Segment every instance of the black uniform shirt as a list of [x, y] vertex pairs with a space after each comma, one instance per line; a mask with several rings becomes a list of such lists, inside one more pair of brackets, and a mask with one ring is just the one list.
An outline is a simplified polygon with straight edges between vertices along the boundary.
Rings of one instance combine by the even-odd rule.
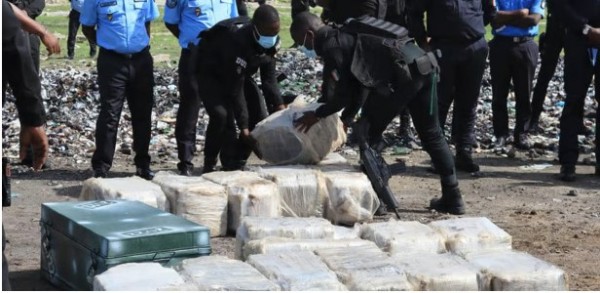
[[274, 56], [277, 51], [276, 47], [271, 49], [263, 49], [256, 41], [253, 33], [254, 29], [253, 24], [248, 24], [233, 32], [224, 32], [224, 36], [213, 39], [203, 39], [199, 45], [199, 53], [210, 57], [202, 58], [198, 70], [207, 74], [213, 74], [222, 84], [233, 106], [237, 124], [240, 129], [247, 129], [249, 125], [249, 116], [244, 91], [245, 79], [250, 78], [260, 69], [260, 75], [263, 93], [267, 104], [275, 106], [283, 104], [276, 76], [276, 61]]
[[600, 28], [600, 0], [556, 0], [557, 3], [563, 11], [564, 20], [570, 29], [581, 34], [586, 24], [596, 28]]
[[[485, 27], [491, 20], [495, 10], [492, 5], [491, 0], [418, 0], [411, 3], [409, 10], [409, 30], [414, 37], [418, 40], [419, 44], [424, 42], [428, 36], [435, 40], [444, 40], [454, 42], [472, 42], [477, 40], [485, 35]], [[427, 12], [427, 31], [425, 30], [424, 21], [424, 13]]]
[[[382, 0], [331, 0], [330, 3], [329, 12], [328, 16], [330, 21], [338, 24], [342, 24], [349, 18], [355, 18], [366, 15], [377, 18], [381, 18], [381, 14], [385, 15], [386, 7], [380, 7], [379, 2]], [[380, 9], [384, 9], [381, 12]]]
[[9, 3], [10, 2], [19, 8], [26, 11], [29, 17], [33, 19], [37, 18], [42, 12], [45, 7], [45, 0], [9, 0]]

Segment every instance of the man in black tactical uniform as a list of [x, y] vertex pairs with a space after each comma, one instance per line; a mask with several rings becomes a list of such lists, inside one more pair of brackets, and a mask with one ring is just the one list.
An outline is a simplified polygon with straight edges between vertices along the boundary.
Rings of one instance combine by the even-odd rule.
[[[252, 141], [250, 133], [254, 126], [268, 115], [268, 108], [272, 111], [283, 109], [284, 107], [276, 76], [276, 62], [274, 56], [278, 50], [280, 25], [278, 12], [270, 5], [261, 5], [255, 12], [251, 22], [241, 17], [223, 21], [201, 33], [202, 40], [197, 48], [197, 70], [200, 87], [199, 94], [209, 115], [209, 123], [205, 141], [203, 173], [214, 171], [219, 157], [224, 170], [237, 170], [243, 168], [251, 152]], [[260, 70], [263, 97], [252, 77]], [[236, 122], [240, 131], [239, 140], [236, 132]]]
[[[34, 20], [40, 15], [45, 7], [45, 0], [8, 0], [13, 4], [20, 9], [25, 11], [30, 18]], [[30, 54], [33, 60], [35, 69], [39, 74], [40, 64], [40, 39], [37, 35], [32, 33], [28, 33], [30, 48]]]
[[442, 197], [431, 201], [431, 208], [441, 212], [456, 214], [463, 214], [465, 210], [454, 168], [453, 158], [439, 126], [434, 87], [438, 70], [436, 61], [432, 54], [426, 54], [412, 43], [407, 43], [407, 39], [386, 39], [375, 35], [350, 33], [346, 30], [326, 26], [319, 17], [309, 13], [302, 13], [295, 18], [290, 29], [292, 37], [297, 44], [303, 44], [299, 47], [308, 57], [321, 56], [324, 62], [323, 76], [324, 80], [323, 95], [330, 95], [326, 103], [313, 112], [307, 112], [295, 122], [300, 131], [306, 131], [321, 119], [345, 109], [342, 119], [348, 125], [367, 99], [373, 99], [370, 93], [376, 91], [381, 95], [400, 100], [397, 111], [406, 107], [410, 109], [416, 128], [425, 149], [430, 155], [441, 177]]

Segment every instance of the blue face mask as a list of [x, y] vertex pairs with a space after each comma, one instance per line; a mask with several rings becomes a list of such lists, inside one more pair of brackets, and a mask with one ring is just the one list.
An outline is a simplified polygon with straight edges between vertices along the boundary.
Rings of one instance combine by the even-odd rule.
[[256, 32], [259, 38], [258, 37], [258, 42], [260, 46], [266, 49], [268, 49], [272, 48], [277, 44], [278, 36], [261, 36], [257, 29], [255, 29]]
[[306, 42], [306, 36], [308, 35], [305, 35], [304, 40], [302, 45], [297, 48], [304, 53], [309, 59], [313, 59], [317, 58], [317, 54], [315, 50], [306, 48], [305, 44]]

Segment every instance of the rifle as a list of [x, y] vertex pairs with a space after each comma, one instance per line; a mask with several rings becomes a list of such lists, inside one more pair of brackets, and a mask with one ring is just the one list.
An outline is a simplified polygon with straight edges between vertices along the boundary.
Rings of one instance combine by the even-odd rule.
[[359, 141], [360, 157], [363, 167], [363, 172], [366, 174], [370, 181], [374, 190], [381, 201], [386, 204], [387, 208], [393, 210], [398, 219], [400, 218], [398, 211], [398, 203], [388, 183], [391, 177], [391, 173], [387, 164], [380, 154], [370, 147], [367, 141], [368, 131], [369, 125], [366, 119], [363, 117], [354, 125], [353, 129]]

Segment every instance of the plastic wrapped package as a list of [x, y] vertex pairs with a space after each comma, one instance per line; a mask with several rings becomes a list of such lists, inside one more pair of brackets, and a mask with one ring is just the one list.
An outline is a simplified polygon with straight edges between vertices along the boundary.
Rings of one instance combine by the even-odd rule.
[[506, 232], [494, 224], [487, 218], [480, 217], [478, 218], [460, 218], [438, 221], [430, 223], [429, 226], [440, 233], [445, 239], [446, 249], [451, 252], [461, 255], [472, 252], [492, 250], [510, 250], [512, 247], [512, 237]]
[[392, 259], [371, 242], [371, 245], [359, 247], [335, 248], [317, 249], [316, 253], [327, 265], [327, 266], [337, 274], [338, 278], [349, 290], [356, 291], [376, 291], [391, 290], [398, 291], [413, 290], [403, 269], [393, 263]]
[[136, 176], [123, 178], [91, 178], [84, 181], [80, 196], [80, 200], [84, 201], [97, 200], [118, 199], [143, 202], [148, 205], [165, 211], [170, 212], [170, 205], [168, 200], [161, 187], [151, 182]]
[[243, 248], [249, 241], [262, 239], [268, 237], [276, 237], [294, 239], [333, 239], [334, 231], [333, 225], [323, 218], [274, 218], [244, 217], [236, 233], [236, 244], [235, 255], [237, 259], [243, 259]]
[[326, 218], [336, 224], [353, 225], [358, 222], [363, 222], [372, 220], [375, 212], [379, 206], [380, 202], [369, 180], [365, 174], [358, 172], [331, 171], [333, 172], [323, 172], [327, 185], [329, 199], [326, 214]]
[[551, 264], [536, 258], [526, 253], [512, 251], [491, 251], [467, 254], [464, 258], [480, 270], [482, 280], [480, 290], [492, 291], [569, 291], [567, 277], [564, 271]]
[[202, 175], [202, 178], [218, 184], [226, 186], [230, 183], [240, 179], [248, 178], [251, 179], [260, 178], [257, 173], [245, 171], [220, 171], [218, 172], [213, 172], [207, 173]]
[[415, 221], [408, 222], [391, 220], [392, 221], [367, 224], [363, 227], [361, 237], [374, 242], [383, 250], [393, 255], [398, 254], [430, 253], [432, 254], [445, 252], [445, 246], [444, 239], [440, 234], [430, 227]]
[[183, 176], [170, 172], [158, 172], [152, 181], [160, 186], [171, 203], [172, 209], [172, 213], [179, 215], [191, 221], [205, 226], [210, 229], [211, 236], [225, 236], [227, 233], [227, 217], [228, 199], [226, 190], [224, 186], [217, 184], [200, 177], [191, 177]]
[[318, 170], [308, 169], [301, 166], [283, 166], [281, 167], [272, 167], [260, 168], [258, 172], [260, 176], [277, 184], [280, 196], [282, 215], [285, 217], [322, 217], [327, 201], [327, 190], [325, 182], [323, 178]]
[[361, 224], [356, 224], [352, 227], [348, 227], [335, 225], [334, 228], [334, 239], [340, 239], [338, 240], [346, 239], [350, 240], [351, 239], [360, 239], [363, 227]]
[[199, 291], [279, 291], [280, 287], [276, 284], [268, 279], [250, 265], [241, 261], [229, 259], [223, 256], [207, 256], [203, 257], [183, 260], [176, 268], [185, 279], [190, 281], [197, 287]]
[[302, 250], [314, 252], [319, 249], [328, 248], [358, 247], [375, 245], [371, 242], [366, 240], [358, 239], [294, 239], [275, 237], [268, 237], [258, 240], [252, 240], [246, 243], [243, 248], [243, 256], [246, 260], [250, 255], [280, 253], [291, 251], [298, 251]]
[[[187, 286], [184, 280], [174, 269], [162, 267], [159, 263], [149, 262], [144, 263], [129, 263], [115, 266], [100, 274], [95, 276], [93, 282], [93, 287], [94, 291], [154, 291], [175, 290], [179, 287]], [[186, 287], [196, 291], [197, 288], [188, 286]]]
[[279, 217], [281, 216], [279, 191], [276, 184], [270, 181], [260, 178], [242, 178], [231, 182], [227, 185], [228, 201], [228, 227], [229, 231], [236, 231], [240, 224], [242, 217]]
[[336, 274], [329, 269], [314, 253], [307, 251], [287, 251], [289, 252], [274, 254], [263, 254], [250, 256], [247, 262], [253, 266], [265, 276], [277, 284], [285, 291], [345, 291], [346, 287], [338, 281]]
[[338, 115], [331, 115], [322, 119], [317, 123], [306, 133], [297, 130], [293, 122], [300, 117], [307, 111], [313, 111], [318, 108], [321, 104], [306, 104], [300, 97], [286, 109], [276, 112], [259, 123], [252, 132], [252, 136], [256, 139], [258, 149], [262, 155], [262, 159], [270, 163], [279, 165], [290, 164], [317, 164], [328, 154], [338, 148], [346, 142], [346, 135], [343, 129], [343, 125]]
[[340, 154], [336, 152], [331, 152], [333, 153], [330, 153], [321, 160], [318, 165], [320, 166], [329, 165], [347, 165], [348, 163], [347, 159], [345, 158]]
[[430, 254], [422, 253], [420, 254], [404, 254], [392, 256], [392, 261], [405, 270], [409, 281], [413, 286], [413, 290], [424, 291], [475, 291], [479, 290], [479, 282], [478, 269], [471, 264], [458, 256], [453, 254]]

